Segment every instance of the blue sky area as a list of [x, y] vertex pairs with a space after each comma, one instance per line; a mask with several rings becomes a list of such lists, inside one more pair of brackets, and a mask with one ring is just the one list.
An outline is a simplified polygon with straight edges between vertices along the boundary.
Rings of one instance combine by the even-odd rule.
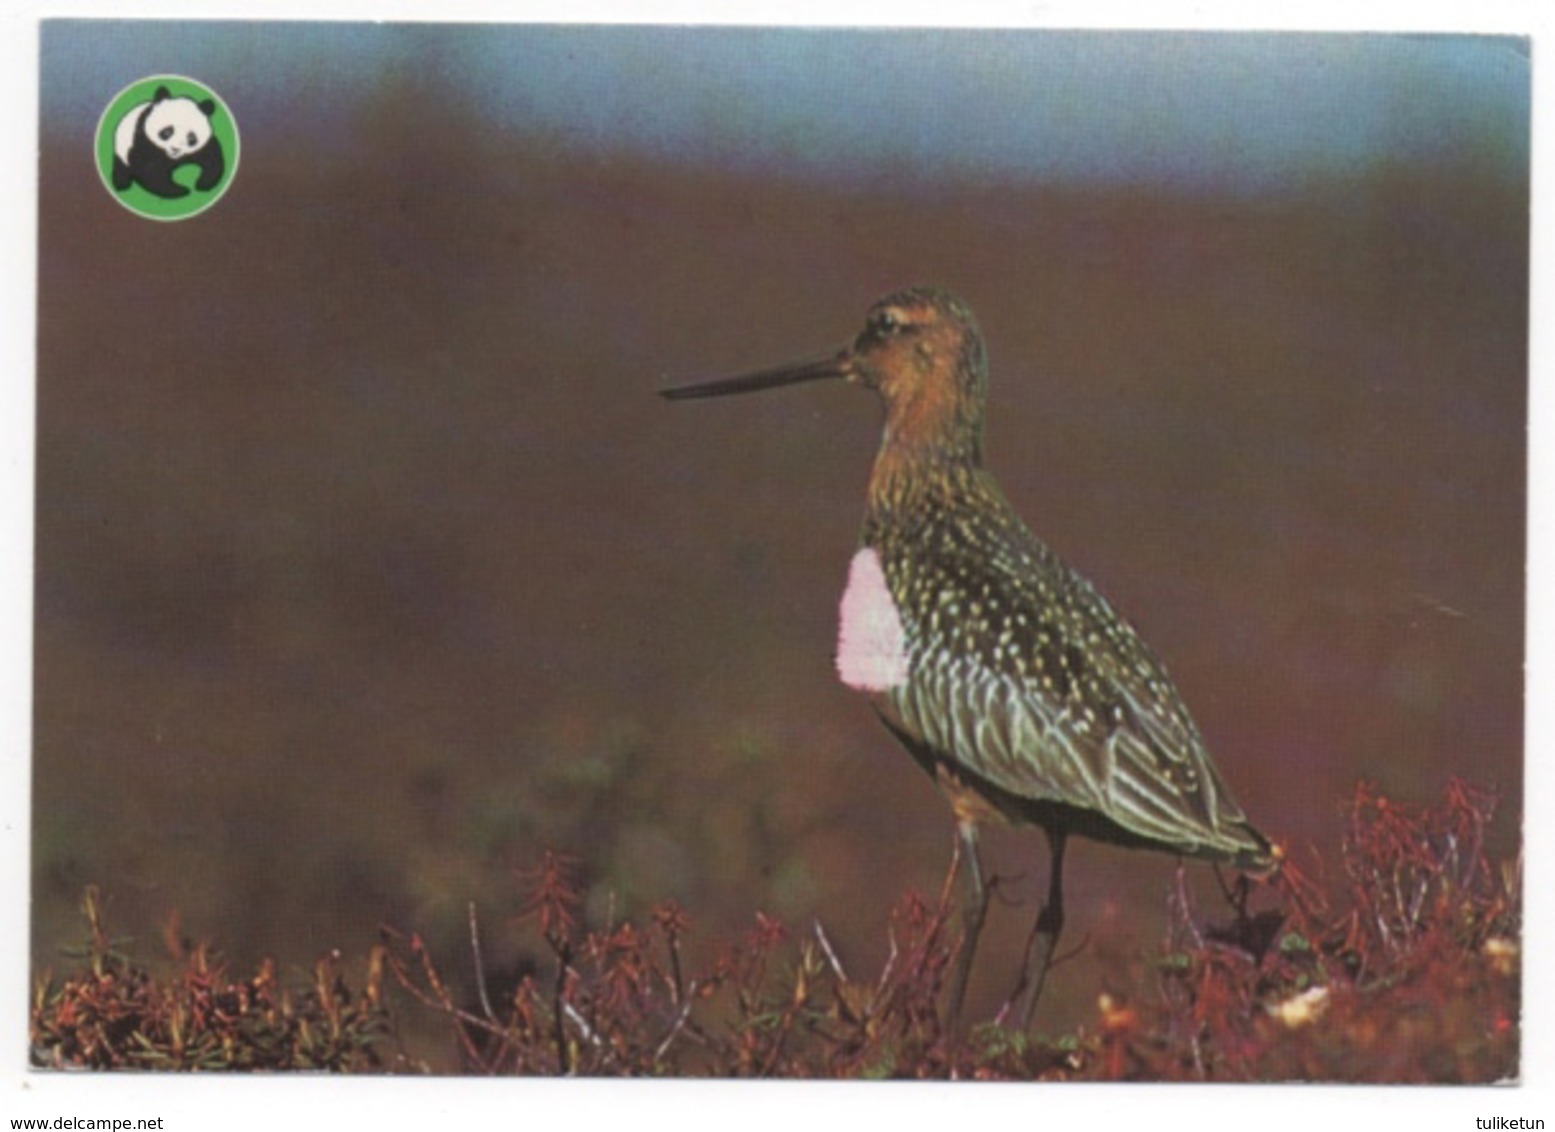
[[583, 151], [624, 152], [670, 161], [825, 178], [905, 166], [919, 171], [1084, 184], [1150, 183], [1233, 190], [1276, 188], [1296, 177], [1349, 172], [1378, 161], [1473, 160], [1525, 178], [1529, 162], [1530, 65], [1526, 40], [1505, 37], [1333, 34], [758, 29], [672, 27], [50, 21], [43, 33], [42, 100], [45, 133], [95, 119], [108, 98], [133, 79], [156, 72], [189, 74], [224, 94], [242, 121], [266, 119], [317, 146], [347, 131], [383, 84], [408, 81], [463, 112], [472, 108], [505, 133], [543, 136]]

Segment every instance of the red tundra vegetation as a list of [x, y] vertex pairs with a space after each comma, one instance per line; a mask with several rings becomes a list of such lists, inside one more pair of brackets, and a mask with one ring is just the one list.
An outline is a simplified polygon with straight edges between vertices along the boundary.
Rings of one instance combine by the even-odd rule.
[[[1521, 862], [1489, 860], [1483, 845], [1497, 803], [1493, 793], [1454, 779], [1431, 806], [1405, 805], [1363, 782], [1346, 802], [1347, 830], [1334, 862], [1293, 854], [1271, 881], [1225, 887], [1226, 907], [1213, 924], [1174, 894], [1170, 929], [1156, 952], [1120, 962], [1098, 990], [1095, 1018], [1059, 1038], [1034, 1039], [992, 1021], [957, 1034], [943, 1024], [945, 988], [960, 939], [952, 900], [907, 893], [889, 917], [887, 958], [875, 972], [847, 972], [819, 923], [801, 932], [758, 912], [742, 937], [711, 948], [709, 961], [693, 966], [686, 957], [693, 926], [683, 908], [663, 903], [644, 921], [587, 925], [572, 862], [552, 853], [520, 875], [522, 927], [532, 935], [537, 962], [501, 987], [484, 971], [479, 922], [471, 909], [469, 957], [433, 956], [417, 935], [386, 928], [353, 985], [338, 954], [320, 959], [304, 985], [284, 987], [270, 961], [248, 978], [231, 973], [206, 945], [187, 947], [169, 930], [174, 973], [154, 978], [109, 936], [95, 890], [82, 901], [88, 936], [69, 975], [39, 977], [30, 1014], [33, 1057], [38, 1066], [167, 1069], [324, 1069], [345, 1072], [430, 1072], [433, 1066], [407, 1051], [400, 1032], [408, 1010], [443, 1019], [461, 1072], [475, 1074], [1201, 1081], [1489, 1082], [1518, 1075]], [[439, 968], [455, 960], [473, 965], [479, 984], [472, 1003], [457, 994]]]

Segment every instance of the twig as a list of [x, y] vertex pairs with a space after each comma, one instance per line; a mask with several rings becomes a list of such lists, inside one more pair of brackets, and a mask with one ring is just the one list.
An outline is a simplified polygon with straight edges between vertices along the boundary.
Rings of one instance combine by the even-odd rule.
[[883, 967], [876, 986], [876, 996], [877, 1000], [888, 985], [894, 970], [899, 954], [899, 950], [895, 936], [894, 927], [888, 925], [887, 934], [889, 950], [887, 959]]
[[[683, 1031], [689, 1018], [694, 999], [688, 998], [682, 1005], [670, 1030], [655, 1050], [654, 1058], [656, 1062], [662, 1060], [676, 1039]], [[695, 985], [693, 984], [692, 990], [694, 994]]]
[[[423, 990], [410, 975], [403, 962], [392, 947], [384, 947], [385, 961], [398, 984], [421, 1004], [468, 1026], [485, 1032], [507, 1043], [512, 1037], [501, 1025], [478, 1016], [455, 1005], [432, 964], [418, 936], [410, 939], [411, 950], [420, 960], [431, 991]], [[459, 1042], [465, 1054], [478, 1064], [484, 1064], [484, 1060], [470, 1039], [469, 1033], [463, 1027], [455, 1027]], [[385, 930], [385, 937], [404, 938]]]
[[567, 1018], [571, 1020], [578, 1028], [583, 1039], [597, 1048], [603, 1047], [603, 1041], [578, 1010], [569, 1002], [563, 1001], [562, 1010]]
[[1090, 942], [1090, 933], [1086, 932], [1082, 937], [1071, 949], [1061, 954], [1056, 955], [1049, 961], [1049, 969], [1055, 969], [1073, 960], [1086, 950]]
[[488, 996], [487, 984], [479, 936], [476, 906], [472, 900], [468, 905], [468, 914], [472, 953], [475, 971], [476, 983], [482, 1008], [486, 1018], [495, 1023], [497, 1020]]
[[563, 1024], [564, 1009], [570, 1010], [570, 1005], [564, 1001], [564, 992], [570, 965], [570, 945], [560, 939], [551, 941], [559, 961], [558, 969], [553, 993], [552, 1016], [553, 1040], [556, 1046], [559, 1070], [565, 1075], [571, 1075], [575, 1068], [572, 1063]]
[[813, 926], [815, 935], [829, 964], [840, 981], [845, 984], [849, 981], [843, 968], [819, 920], [815, 920]]

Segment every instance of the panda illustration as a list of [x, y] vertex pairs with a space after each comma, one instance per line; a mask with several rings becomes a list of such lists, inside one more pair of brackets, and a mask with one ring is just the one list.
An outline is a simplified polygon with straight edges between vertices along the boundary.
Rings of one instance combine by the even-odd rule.
[[212, 98], [197, 102], [191, 98], [171, 95], [167, 87], [159, 87], [151, 101], [132, 107], [115, 126], [112, 184], [121, 193], [137, 182], [151, 194], [168, 199], [186, 196], [190, 190], [173, 179], [173, 171], [187, 164], [197, 165], [201, 171], [194, 188], [206, 193], [220, 184], [226, 167], [220, 140], [214, 137], [210, 120], [217, 107]]

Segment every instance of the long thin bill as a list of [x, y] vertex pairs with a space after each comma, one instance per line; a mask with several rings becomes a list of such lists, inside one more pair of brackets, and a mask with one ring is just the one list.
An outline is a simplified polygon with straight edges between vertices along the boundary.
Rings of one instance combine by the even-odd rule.
[[683, 400], [716, 397], [750, 392], [787, 385], [829, 379], [840, 379], [847, 376], [847, 358], [844, 354], [804, 363], [786, 365], [735, 377], [673, 387], [660, 390], [660, 395], [669, 400]]

